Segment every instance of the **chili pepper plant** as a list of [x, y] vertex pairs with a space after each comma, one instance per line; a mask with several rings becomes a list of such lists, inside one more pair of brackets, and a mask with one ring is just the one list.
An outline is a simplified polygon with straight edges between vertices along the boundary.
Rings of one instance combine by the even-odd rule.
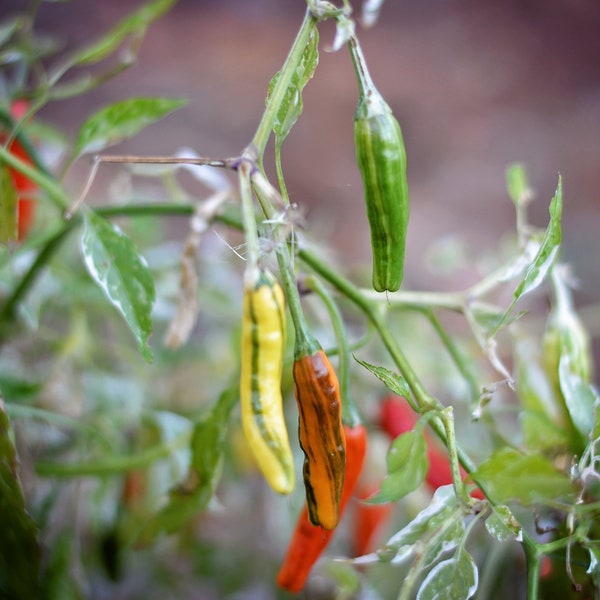
[[[125, 77], [149, 29], [176, 1], [156, 0], [143, 4], [95, 40], [67, 53], [37, 32], [35, 1], [30, 11], [3, 20], [1, 31], [0, 118], [0, 595], [4, 598], [290, 598], [482, 598], [597, 598], [600, 594], [599, 470], [600, 430], [589, 326], [576, 310], [574, 275], [561, 256], [562, 179], [548, 202], [547, 227], [535, 228], [526, 215], [533, 196], [523, 164], [506, 165], [507, 202], [515, 207], [515, 230], [507, 240], [489, 240], [487, 270], [475, 284], [453, 291], [417, 290], [403, 279], [404, 258], [410, 259], [410, 146], [405, 147], [401, 126], [373, 81], [359, 38], [385, 4], [308, 0], [297, 34], [265, 92], [265, 107], [251, 139], [240, 140], [238, 154], [223, 157], [185, 152], [178, 156], [117, 155], [108, 150], [185, 105], [186, 98], [133, 96], [106, 105], [83, 120], [74, 139], [43, 118], [45, 106], [91, 92], [113, 77]], [[282, 148], [302, 113], [304, 88], [317, 76], [321, 49], [348, 53], [356, 73], [355, 146], [338, 150], [354, 157], [365, 189], [358, 190], [368, 218], [372, 247], [362, 270], [346, 263], [303, 215], [303, 200], [288, 193]], [[96, 181], [97, 172], [116, 180], [111, 193]], [[195, 177], [192, 188], [181, 181], [184, 171]], [[74, 185], [73, 173], [87, 173], [80, 185]], [[129, 176], [130, 186], [117, 185], [120, 176]]]

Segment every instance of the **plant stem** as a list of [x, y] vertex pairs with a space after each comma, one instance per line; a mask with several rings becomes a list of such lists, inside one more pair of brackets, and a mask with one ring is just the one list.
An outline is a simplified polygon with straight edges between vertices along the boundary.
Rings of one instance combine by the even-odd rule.
[[4, 162], [22, 174], [46, 192], [51, 201], [62, 211], [68, 207], [69, 202], [69, 198], [65, 191], [56, 183], [54, 179], [37, 168], [33, 167], [24, 161], [14, 155], [4, 147], [0, 145], [0, 162]]
[[253, 138], [250, 146], [257, 154], [259, 162], [261, 162], [277, 113], [286, 94], [290, 83], [299, 65], [309, 37], [317, 22], [311, 11], [307, 9], [303, 21], [281, 70], [275, 86], [270, 95], [266, 107]]
[[[417, 412], [422, 413], [435, 409], [440, 411], [444, 410], [444, 406], [427, 392], [396, 341], [382, 316], [354, 285], [321, 261], [318, 257], [308, 250], [302, 248], [298, 253], [298, 257], [337, 289], [359, 308], [373, 324], [383, 343], [400, 372], [407, 382], [415, 398], [417, 404], [412, 406]], [[475, 465], [465, 452], [459, 447], [455, 447], [459, 462], [468, 474], [475, 470]], [[444, 443], [448, 445], [447, 433], [438, 420], [433, 420], [430, 425]]]
[[461, 477], [454, 424], [453, 410], [450, 405], [442, 413], [442, 420], [447, 442], [448, 455], [451, 468], [453, 485], [456, 496], [461, 499], [466, 506], [472, 505], [472, 501], [467, 493], [466, 488]]
[[524, 536], [523, 543], [523, 547], [525, 552], [527, 563], [527, 600], [537, 600], [539, 591], [539, 578], [541, 563], [541, 556], [537, 544], [529, 538]]
[[247, 161], [242, 161], [238, 167], [239, 183], [239, 188], [241, 201], [243, 226], [247, 253], [247, 263], [244, 274], [244, 283], [245, 287], [254, 287], [259, 279], [258, 258], [259, 254], [258, 237], [252, 192], [250, 182], [251, 163]]
[[[391, 306], [402, 306], [414, 308], [427, 308], [431, 307], [442, 308], [457, 312], [463, 312], [465, 304], [465, 292], [429, 292], [423, 291], [401, 290], [386, 295], [386, 301]], [[382, 294], [370, 289], [365, 289], [360, 291], [367, 300], [376, 300], [381, 302]]]
[[298, 253], [299, 258], [324, 278], [361, 309], [377, 330], [383, 342], [412, 391], [418, 404], [416, 408], [420, 413], [433, 408], [438, 407], [439, 403], [427, 392], [395, 340], [380, 313], [357, 289], [353, 284], [321, 261], [318, 257], [308, 250], [301, 249]]
[[477, 401], [480, 393], [480, 389], [475, 374], [455, 343], [441, 324], [432, 308], [425, 311], [426, 315], [452, 359], [458, 370], [467, 383], [470, 390], [473, 403]]
[[277, 251], [277, 256], [280, 272], [283, 287], [294, 326], [295, 333], [294, 356], [294, 360], [298, 360], [305, 356], [311, 356], [321, 349], [320, 345], [311, 333], [305, 320], [300, 301], [300, 297], [294, 272], [290, 257], [289, 252], [286, 246], [281, 246]]
[[134, 469], [144, 468], [163, 458], [167, 458], [188, 445], [191, 438], [191, 432], [185, 432], [169, 441], [137, 453], [119, 456], [114, 456], [95, 462], [71, 463], [56, 463], [38, 462], [35, 467], [37, 474], [41, 476], [56, 477], [75, 477], [113, 475], [121, 473]]
[[[47, 263], [57, 250], [72, 229], [74, 223], [66, 223], [55, 233], [49, 238], [45, 245], [39, 253], [31, 266], [0, 307], [0, 324], [9, 321], [13, 318], [16, 307], [28, 290], [34, 283], [43, 266]], [[0, 332], [0, 343], [3, 336]]]
[[349, 39], [347, 44], [350, 51], [352, 61], [356, 74], [359, 87], [359, 93], [361, 100], [366, 99], [376, 88], [373, 82], [367, 67], [367, 64], [356, 36], [352, 35]]

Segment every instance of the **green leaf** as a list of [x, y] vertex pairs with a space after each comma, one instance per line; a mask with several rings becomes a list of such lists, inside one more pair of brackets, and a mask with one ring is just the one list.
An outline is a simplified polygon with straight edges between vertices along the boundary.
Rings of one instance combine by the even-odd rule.
[[40, 577], [41, 553], [37, 538], [37, 529], [35, 524], [27, 513], [23, 494], [17, 471], [17, 456], [10, 432], [10, 421], [5, 411], [3, 403], [0, 399], [0, 532], [0, 589], [11, 598], [39, 598], [41, 593]]
[[522, 164], [511, 164], [506, 171], [506, 179], [507, 191], [515, 206], [519, 207], [530, 198], [531, 192], [525, 168]]
[[74, 555], [80, 551], [78, 546], [76, 533], [69, 529], [63, 529], [57, 538], [53, 540], [52, 551], [48, 552], [47, 561], [44, 571], [43, 586], [44, 590], [43, 599], [80, 600], [84, 597], [84, 593], [79, 589], [78, 578], [72, 577], [71, 566], [74, 560], [79, 560], [79, 554], [76, 559]]
[[387, 462], [388, 474], [383, 480], [379, 491], [369, 502], [374, 504], [390, 502], [394, 502], [398, 500], [419, 487], [425, 479], [429, 465], [427, 457], [427, 445], [422, 431], [410, 431], [400, 435], [392, 442], [386, 457]]
[[465, 530], [465, 522], [461, 515], [457, 514], [436, 531], [436, 535], [432, 536], [427, 542], [423, 548], [423, 553], [424, 559], [422, 563], [416, 566], [424, 570], [430, 568], [440, 560], [443, 556], [447, 556], [456, 550], [464, 536]]
[[512, 540], [522, 541], [522, 528], [508, 507], [504, 505], [492, 506], [492, 512], [485, 522], [486, 528], [492, 537], [501, 542]]
[[18, 194], [15, 188], [10, 171], [4, 163], [0, 163], [0, 244], [5, 244], [17, 238], [17, 214]]
[[138, 253], [132, 241], [120, 229], [92, 211], [85, 211], [85, 225], [82, 240], [82, 250], [86, 266], [90, 274], [103, 291], [109, 300], [120, 312], [136, 338], [140, 352], [147, 361], [152, 361], [152, 351], [148, 344], [148, 340], [152, 332], [151, 312], [155, 298], [154, 280], [145, 260]]
[[213, 494], [220, 477], [228, 423], [230, 413], [238, 398], [237, 390], [226, 390], [220, 397], [209, 415], [195, 426], [191, 441], [192, 459], [186, 479], [170, 491], [167, 504], [146, 524], [139, 537], [139, 543], [144, 545], [152, 542], [162, 533], [169, 534], [179, 529], [195, 516], [206, 508]]
[[529, 505], [539, 502], [550, 502], [573, 494], [574, 489], [568, 476], [562, 472], [557, 470], [549, 460], [542, 456], [533, 454], [524, 454], [510, 448], [503, 448], [495, 453], [482, 463], [473, 475], [473, 479], [481, 483], [491, 499], [495, 502], [506, 502], [514, 499], [524, 505]]
[[399, 396], [410, 397], [410, 389], [405, 379], [384, 367], [373, 365], [359, 359], [354, 356], [355, 360], [383, 382], [388, 389]]
[[403, 560], [412, 553], [414, 544], [430, 539], [435, 539], [442, 535], [447, 524], [460, 514], [461, 509], [457, 505], [457, 501], [452, 486], [442, 486], [436, 490], [429, 505], [418, 513], [406, 526], [391, 537], [377, 555], [379, 561], [386, 562]]
[[17, 31], [22, 24], [22, 16], [11, 16], [11, 17], [4, 19], [0, 22], [0, 47], [6, 44]]
[[575, 427], [582, 436], [587, 439], [592, 432], [594, 424], [595, 407], [600, 402], [600, 398], [593, 385], [585, 381], [578, 375], [571, 370], [570, 359], [567, 354], [563, 354], [560, 359], [559, 368], [559, 378], [561, 391], [563, 395], [568, 412]]
[[553, 453], [569, 447], [571, 439], [572, 429], [564, 407], [540, 362], [539, 343], [532, 338], [517, 337], [514, 347], [515, 373], [516, 390], [522, 406], [519, 416], [525, 445], [532, 451], [544, 452], [548, 451]]
[[137, 134], [145, 127], [159, 120], [186, 103], [185, 100], [162, 98], [132, 98], [115, 103], [102, 109], [89, 118], [81, 127], [75, 146], [74, 156], [81, 156], [82, 154], [98, 152]]
[[513, 295], [515, 301], [525, 294], [539, 286], [554, 263], [560, 247], [562, 236], [561, 227], [562, 205], [562, 180], [559, 176], [558, 186], [549, 208], [550, 216], [550, 221], [545, 232], [541, 245], [533, 261], [526, 270], [524, 277], [515, 291]]
[[561, 427], [549, 419], [545, 413], [538, 411], [521, 410], [519, 414], [519, 419], [523, 435], [523, 441], [528, 450], [554, 456], [570, 447], [572, 441], [571, 433], [572, 427]]
[[452, 558], [438, 563], [428, 574], [424, 580], [417, 594], [417, 600], [467, 600], [475, 594], [478, 584], [478, 572], [477, 567], [471, 556], [464, 549]]
[[134, 34], [142, 35], [150, 24], [169, 10], [176, 0], [157, 0], [144, 6], [129, 15], [116, 24], [106, 35], [96, 42], [77, 52], [70, 60], [70, 65], [90, 65], [100, 61], [117, 49], [127, 36]]
[[[313, 28], [297, 68], [293, 74], [287, 90], [279, 105], [279, 109], [276, 115], [273, 125], [273, 130], [277, 138], [277, 143], [281, 144], [288, 135], [291, 129], [301, 114], [303, 109], [302, 91], [313, 76], [318, 63], [319, 56], [318, 51], [318, 44], [319, 38], [317, 29]], [[266, 104], [272, 100], [272, 95], [280, 75], [280, 71], [271, 79]]]
[[492, 332], [492, 336], [505, 324], [518, 300], [524, 295], [538, 287], [544, 280], [556, 261], [560, 248], [562, 237], [561, 223], [562, 211], [562, 180], [559, 176], [557, 189], [549, 207], [550, 220], [538, 249], [533, 259], [525, 269], [522, 279], [513, 294], [513, 299], [510, 305]]

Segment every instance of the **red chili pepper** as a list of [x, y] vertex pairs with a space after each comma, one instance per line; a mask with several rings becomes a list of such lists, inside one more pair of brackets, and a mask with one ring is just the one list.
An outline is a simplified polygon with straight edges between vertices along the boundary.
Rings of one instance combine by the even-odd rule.
[[[32, 225], [35, 214], [35, 202], [34, 197], [37, 190], [36, 184], [34, 183], [17, 170], [8, 168], [13, 181], [13, 184], [18, 193], [19, 198], [18, 207], [18, 227], [17, 238], [20, 242], [26, 237]], [[33, 164], [28, 154], [21, 144], [17, 139], [13, 139], [10, 143], [7, 148], [13, 155], [30, 165]], [[17, 101], [10, 107], [14, 117], [21, 118], [25, 113], [27, 109], [27, 104], [23, 101]], [[0, 143], [4, 143], [7, 137], [5, 133], [0, 135]]]
[[361, 556], [370, 552], [374, 551], [377, 546], [377, 539], [389, 521], [394, 510], [394, 504], [390, 503], [384, 504], [370, 504], [363, 502], [378, 492], [380, 486], [364, 483], [357, 492], [356, 496], [361, 502], [357, 503], [354, 513], [353, 550], [355, 556]]
[[139, 507], [142, 502], [147, 491], [148, 484], [148, 480], [146, 471], [140, 470], [132, 470], [125, 473], [122, 491], [121, 494], [121, 500], [128, 509], [133, 510]]
[[[393, 439], [403, 433], [412, 430], [418, 420], [416, 415], [409, 405], [405, 398], [391, 394], [382, 401], [381, 410], [380, 427]], [[432, 436], [425, 432], [427, 447], [427, 454], [429, 462], [429, 467], [426, 477], [426, 482], [432, 490], [452, 483], [452, 472], [448, 456], [444, 450]], [[484, 495], [480, 489], [476, 488], [471, 493], [472, 498], [483, 499]], [[460, 470], [463, 480], [468, 475], [461, 466]]]
[[[303, 588], [312, 568], [328, 544], [335, 530], [326, 530], [321, 527], [313, 525], [310, 521], [306, 503], [301, 512], [286, 555], [277, 576], [277, 584], [282, 588], [292, 592], [298, 592]], [[361, 423], [352, 427], [347, 425], [343, 427], [346, 440], [346, 463], [345, 474], [340, 503], [340, 518], [353, 492], [359, 479], [366, 452], [367, 442], [367, 431]]]
[[539, 575], [541, 579], [547, 578], [551, 575], [553, 568], [552, 562], [549, 556], [543, 556], [541, 563], [540, 571]]

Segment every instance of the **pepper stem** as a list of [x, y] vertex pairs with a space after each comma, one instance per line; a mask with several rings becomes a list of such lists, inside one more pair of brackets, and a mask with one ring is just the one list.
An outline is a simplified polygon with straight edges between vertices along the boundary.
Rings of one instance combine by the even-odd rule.
[[250, 177], [252, 165], [249, 161], [242, 160], [238, 167], [239, 184], [242, 212], [242, 220], [247, 252], [247, 263], [244, 275], [244, 286], [247, 288], [255, 286], [258, 281], [260, 274], [258, 266], [259, 247], [258, 246], [258, 237], [254, 207], [250, 182]]
[[290, 259], [290, 255], [286, 246], [281, 246], [277, 252], [277, 256], [281, 277], [282, 286], [284, 290], [295, 331], [294, 358], [295, 361], [299, 360], [306, 356], [311, 356], [321, 350], [321, 346], [311, 333], [302, 310], [299, 292], [293, 267]]
[[349, 39], [347, 43], [350, 52], [351, 58], [356, 74], [359, 87], [359, 92], [361, 99], [372, 93], [377, 91], [367, 67], [367, 64], [357, 37], [353, 34]]
[[353, 428], [360, 424], [362, 421], [358, 410], [350, 392], [350, 380], [349, 376], [350, 368], [350, 356], [349, 347], [344, 324], [341, 313], [337, 304], [330, 293], [319, 279], [314, 276], [307, 276], [303, 281], [304, 285], [315, 292], [320, 298], [324, 304], [329, 314], [332, 324], [338, 347], [338, 378], [340, 389], [340, 395], [342, 399], [342, 418], [343, 424]]

